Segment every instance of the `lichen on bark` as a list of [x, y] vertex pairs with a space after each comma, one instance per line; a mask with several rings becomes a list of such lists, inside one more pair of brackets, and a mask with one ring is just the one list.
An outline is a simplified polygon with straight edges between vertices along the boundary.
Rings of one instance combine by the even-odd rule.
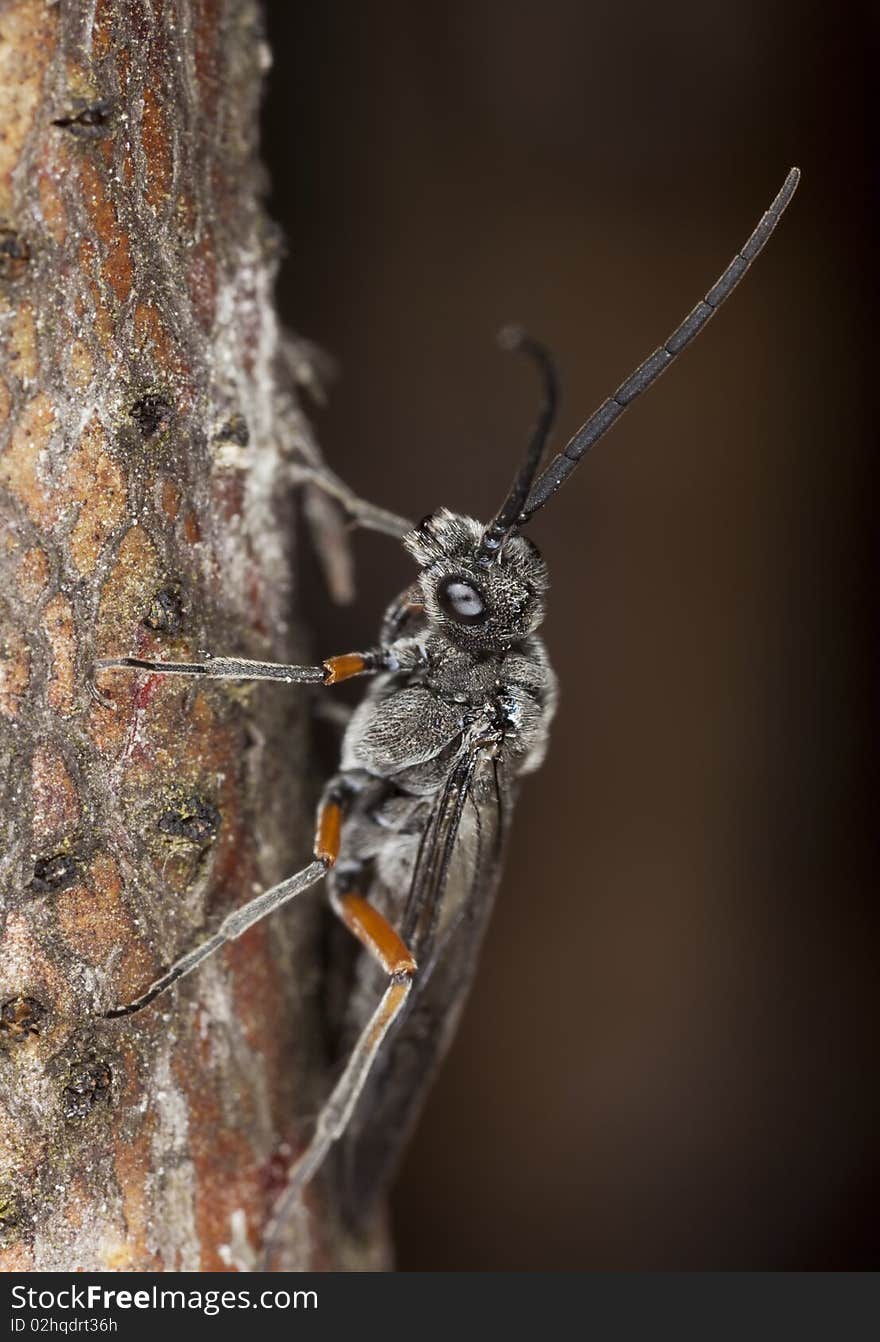
[[[2, 789], [0, 968], [0, 1264], [11, 1270], [251, 1268], [285, 1162], [326, 1083], [315, 1015], [314, 903], [257, 927], [154, 1008], [124, 1020], [102, 1020], [101, 1011], [132, 996], [221, 913], [302, 864], [309, 832], [305, 700], [297, 694], [116, 673], [101, 678], [108, 706], [89, 693], [94, 658], [124, 654], [187, 660], [203, 649], [283, 659], [304, 653], [292, 615], [289, 454], [311, 449], [289, 385], [271, 297], [277, 248], [261, 205], [256, 113], [267, 53], [254, 0], [69, 0], [5, 0], [0, 6], [0, 782]], [[347, 1243], [321, 1190], [289, 1238], [283, 1266], [350, 1266], [381, 1259], [382, 1245]]]

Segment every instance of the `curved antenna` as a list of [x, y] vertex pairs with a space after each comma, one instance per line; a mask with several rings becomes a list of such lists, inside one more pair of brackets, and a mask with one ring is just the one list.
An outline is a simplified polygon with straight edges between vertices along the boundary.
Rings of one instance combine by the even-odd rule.
[[484, 560], [495, 558], [511, 531], [516, 526], [529, 495], [556, 413], [559, 398], [557, 374], [552, 357], [546, 347], [532, 338], [521, 327], [509, 326], [499, 331], [498, 342], [502, 349], [523, 353], [533, 359], [543, 379], [544, 387], [544, 399], [533, 430], [525, 457], [495, 518], [486, 528], [480, 544], [480, 553]]
[[635, 399], [651, 385], [698, 334], [737, 285], [769, 239], [796, 190], [800, 177], [800, 170], [794, 166], [787, 175], [782, 187], [743, 247], [736, 254], [715, 284], [667, 339], [599, 407], [541, 474], [517, 520], [517, 525], [522, 525], [547, 503], [589, 450], [595, 445]]

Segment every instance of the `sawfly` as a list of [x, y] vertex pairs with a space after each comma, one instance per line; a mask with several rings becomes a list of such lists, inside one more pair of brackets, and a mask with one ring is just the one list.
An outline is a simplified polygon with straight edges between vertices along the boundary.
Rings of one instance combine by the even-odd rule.
[[228, 942], [323, 879], [332, 910], [363, 947], [345, 1014], [350, 1050], [304, 1150], [292, 1165], [274, 1217], [277, 1229], [335, 1142], [340, 1142], [344, 1201], [355, 1216], [367, 1214], [386, 1185], [434, 1070], [448, 1046], [473, 975], [498, 880], [520, 779], [541, 766], [557, 699], [557, 682], [540, 635], [549, 580], [544, 560], [524, 530], [563, 485], [585, 455], [702, 330], [766, 244], [797, 187], [800, 172], [793, 168], [770, 206], [713, 287], [657, 349], [608, 397], [542, 471], [540, 466], [559, 400], [554, 365], [544, 346], [515, 327], [502, 332], [502, 344], [531, 358], [540, 374], [544, 399], [523, 460], [494, 518], [485, 524], [441, 507], [415, 526], [358, 499], [323, 465], [310, 478], [342, 503], [354, 522], [398, 536], [419, 570], [415, 580], [387, 609], [374, 648], [331, 657], [318, 666], [298, 666], [216, 657], [192, 664], [115, 657], [99, 660], [95, 671], [123, 668], [164, 675], [331, 686], [354, 677], [370, 677], [369, 687], [345, 728], [339, 769], [326, 785], [319, 805], [312, 859], [303, 869], [227, 915], [214, 932], [185, 953], [138, 997], [104, 1013], [116, 1018], [139, 1012]]

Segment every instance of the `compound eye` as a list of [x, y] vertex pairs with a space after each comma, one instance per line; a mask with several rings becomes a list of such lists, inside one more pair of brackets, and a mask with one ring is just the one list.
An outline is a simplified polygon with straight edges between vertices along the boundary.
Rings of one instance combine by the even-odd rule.
[[454, 576], [444, 578], [439, 585], [437, 591], [438, 602], [445, 613], [458, 622], [464, 624], [474, 624], [482, 622], [486, 615], [485, 603], [479, 590], [464, 578]]

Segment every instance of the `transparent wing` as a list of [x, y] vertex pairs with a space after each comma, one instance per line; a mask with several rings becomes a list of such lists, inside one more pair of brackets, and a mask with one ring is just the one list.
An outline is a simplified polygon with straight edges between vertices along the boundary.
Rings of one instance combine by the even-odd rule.
[[412, 878], [401, 931], [419, 965], [407, 1011], [379, 1060], [339, 1151], [342, 1202], [349, 1220], [355, 1225], [369, 1215], [377, 1197], [387, 1185], [435, 1073], [450, 1042], [470, 987], [500, 874], [507, 823], [514, 799], [513, 783], [505, 774], [503, 762], [480, 744], [464, 746], [436, 800], [424, 830]]
[[464, 743], [434, 804], [421, 838], [400, 933], [412, 950], [426, 979], [427, 964], [464, 911], [479, 892], [493, 868], [499, 866], [504, 834], [503, 776], [500, 761], [492, 756], [491, 747], [480, 740]]

